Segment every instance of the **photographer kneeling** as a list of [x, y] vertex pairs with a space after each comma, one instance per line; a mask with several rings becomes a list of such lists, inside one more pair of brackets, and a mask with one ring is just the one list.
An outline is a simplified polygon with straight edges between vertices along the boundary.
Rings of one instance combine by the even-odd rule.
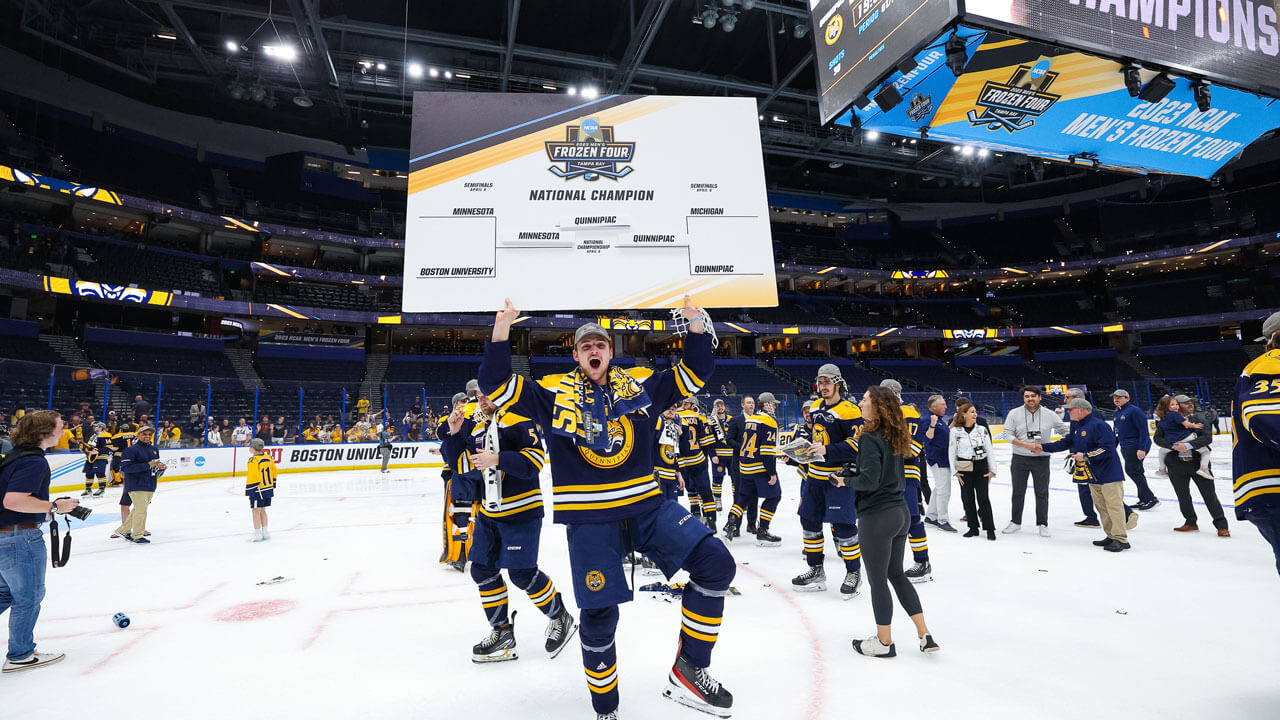
[[42, 527], [52, 513], [66, 513], [79, 505], [79, 499], [63, 498], [54, 502], [49, 499], [51, 472], [43, 452], [56, 445], [63, 432], [63, 422], [58, 412], [45, 410], [28, 413], [16, 425], [12, 438], [14, 449], [0, 465], [0, 497], [4, 498], [0, 512], [0, 613], [10, 609], [8, 651], [2, 672], [9, 673], [57, 662], [65, 658], [63, 653], [35, 653], [34, 628], [45, 593], [46, 553]]

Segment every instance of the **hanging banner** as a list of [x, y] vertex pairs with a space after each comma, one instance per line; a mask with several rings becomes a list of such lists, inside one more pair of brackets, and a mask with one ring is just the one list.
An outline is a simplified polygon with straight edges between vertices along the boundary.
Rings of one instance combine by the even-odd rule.
[[[959, 79], [946, 68], [932, 49], [920, 54], [922, 72], [901, 78], [904, 102], [887, 113], [855, 111], [865, 127], [914, 137], [925, 127], [929, 138], [1120, 170], [1169, 173], [1208, 178], [1265, 133], [1280, 124], [1280, 103], [1228, 88], [1213, 87], [1210, 108], [1199, 110], [1188, 79], [1174, 77], [1174, 88], [1155, 104], [1130, 96], [1118, 62], [1029, 40], [961, 28], [971, 54]], [[1144, 84], [1157, 73], [1141, 71]], [[849, 124], [852, 112], [838, 122]], [[980, 162], [983, 155], [973, 154], [972, 162]]]
[[748, 98], [609, 96], [587, 101], [571, 95], [416, 93], [414, 103], [403, 299], [404, 312], [493, 311], [509, 296], [521, 310], [674, 308], [689, 293], [699, 305], [711, 307], [773, 306], [778, 304], [756, 103]]

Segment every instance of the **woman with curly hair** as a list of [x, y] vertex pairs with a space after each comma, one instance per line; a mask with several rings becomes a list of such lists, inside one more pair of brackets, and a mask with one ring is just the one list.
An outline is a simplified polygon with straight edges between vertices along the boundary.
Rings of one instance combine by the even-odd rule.
[[936, 652], [939, 648], [929, 633], [917, 593], [907, 577], [903, 567], [910, 520], [903, 494], [905, 483], [903, 463], [911, 454], [911, 439], [897, 396], [888, 388], [873, 386], [868, 388], [860, 403], [864, 422], [858, 433], [857, 473], [849, 481], [854, 490], [862, 554], [877, 628], [876, 633], [865, 639], [852, 641], [855, 652], [872, 657], [895, 657], [896, 651], [891, 635], [893, 604], [890, 585], [916, 628], [921, 652]]

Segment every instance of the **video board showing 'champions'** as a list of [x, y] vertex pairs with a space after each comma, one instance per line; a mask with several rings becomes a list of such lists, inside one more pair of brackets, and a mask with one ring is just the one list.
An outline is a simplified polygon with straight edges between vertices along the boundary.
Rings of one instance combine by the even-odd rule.
[[938, 34], [954, 16], [953, 0], [808, 0], [812, 15], [822, 123], [831, 121], [896, 65]]
[[1278, 10], [1270, 0], [965, 0], [965, 14], [1025, 28], [1051, 42], [1097, 52], [1106, 56], [1154, 63], [1192, 74], [1203, 74], [1234, 86], [1274, 96], [1280, 95], [1280, 33], [1277, 22]]

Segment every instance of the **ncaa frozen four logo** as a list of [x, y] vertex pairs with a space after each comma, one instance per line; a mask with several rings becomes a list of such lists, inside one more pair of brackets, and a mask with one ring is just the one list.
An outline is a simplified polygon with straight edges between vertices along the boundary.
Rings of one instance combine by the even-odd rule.
[[546, 141], [545, 146], [549, 159], [556, 164], [547, 169], [562, 179], [569, 180], [580, 177], [588, 181], [597, 181], [603, 176], [615, 181], [630, 174], [634, 168], [618, 166], [631, 162], [635, 148], [635, 142], [619, 142], [614, 140], [614, 127], [602, 126], [595, 118], [586, 118], [578, 125], [566, 126], [566, 139], [562, 141]]

